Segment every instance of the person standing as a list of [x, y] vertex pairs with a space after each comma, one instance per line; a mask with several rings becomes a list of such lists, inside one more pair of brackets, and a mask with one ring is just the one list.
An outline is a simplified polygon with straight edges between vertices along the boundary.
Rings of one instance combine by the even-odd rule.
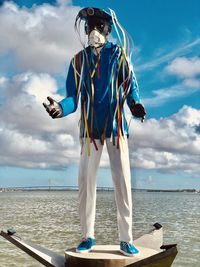
[[100, 8], [90, 8], [81, 9], [76, 18], [75, 25], [75, 30], [79, 30], [80, 22], [84, 22], [85, 32], [88, 38], [88, 46], [74, 56], [70, 64], [66, 84], [66, 88], [67, 96], [62, 100], [59, 103], [50, 97], [47, 97], [49, 104], [43, 103], [46, 110], [52, 118], [60, 118], [68, 115], [76, 111], [78, 105], [79, 97], [81, 98], [81, 113], [80, 128], [81, 150], [79, 172], [79, 213], [83, 239], [75, 250], [80, 253], [89, 252], [95, 246], [95, 235], [94, 231], [96, 204], [96, 175], [100, 160], [104, 144], [106, 144], [109, 157], [115, 193], [115, 197], [117, 208], [117, 216], [119, 233], [120, 251], [127, 256], [133, 256], [139, 253], [138, 249], [133, 245], [132, 232], [132, 212], [131, 179], [128, 144], [128, 125], [125, 117], [124, 104], [127, 103], [132, 115], [143, 120], [146, 114], [144, 107], [141, 103], [139, 95], [139, 90], [136, 78], [125, 47], [113, 43], [108, 41], [108, 37], [112, 30], [113, 25], [120, 28], [124, 32], [116, 17], [115, 13], [111, 9], [111, 15]]

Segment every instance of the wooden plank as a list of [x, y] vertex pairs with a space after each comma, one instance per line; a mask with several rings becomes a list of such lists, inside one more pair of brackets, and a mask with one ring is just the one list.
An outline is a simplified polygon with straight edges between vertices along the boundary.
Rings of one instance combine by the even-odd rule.
[[128, 257], [121, 254], [119, 250], [119, 246], [110, 246], [95, 246], [91, 252], [82, 254], [75, 252], [75, 248], [70, 249], [65, 252], [66, 260], [69, 267], [84, 267], [82, 266], [93, 267], [140, 267], [144, 266], [147, 267], [170, 267], [177, 253], [176, 247], [173, 247], [168, 250], [160, 250], [160, 252], [155, 250], [142, 247], [138, 247], [140, 252], [140, 256]]
[[38, 261], [45, 266], [50, 267], [65, 267], [65, 257], [58, 254], [52, 251], [40, 246], [28, 241], [23, 241], [21, 238], [14, 235], [8, 235], [6, 232], [2, 231], [1, 231], [0, 235], [7, 240], [19, 248]]
[[65, 252], [66, 259], [69, 264], [70, 267], [88, 266], [89, 267], [101, 266], [102, 267], [106, 266], [120, 267], [129, 265], [147, 257], [149, 257], [158, 253], [159, 252], [151, 249], [147, 249], [139, 247], [138, 248], [140, 252], [140, 256], [130, 257], [124, 256], [124, 255], [120, 253], [119, 246], [113, 246], [107, 245], [105, 246], [95, 246], [93, 250], [89, 253], [76, 253], [75, 248], [72, 249]]
[[157, 228], [142, 236], [136, 240], [134, 240], [134, 243], [140, 252], [140, 256], [128, 257], [121, 254], [119, 250], [119, 246], [113, 245], [105, 246], [103, 245], [99, 246], [95, 246], [93, 250], [89, 253], [82, 254], [76, 253], [75, 248], [70, 249], [65, 252], [65, 257], [45, 248], [35, 244], [28, 241], [24, 241], [19, 237], [15, 235], [10, 235], [2, 230], [0, 235], [12, 243], [35, 259], [41, 263], [45, 266], [50, 267], [120, 267], [169, 267], [172, 265], [173, 261], [176, 256], [177, 252], [176, 244], [164, 246], [161, 246], [163, 241], [163, 233], [162, 226]]

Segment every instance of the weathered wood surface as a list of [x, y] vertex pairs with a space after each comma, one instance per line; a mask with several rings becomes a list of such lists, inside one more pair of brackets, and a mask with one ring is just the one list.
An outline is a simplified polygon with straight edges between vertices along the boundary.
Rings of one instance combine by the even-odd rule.
[[[41, 263], [45, 266], [50, 267], [65, 267], [65, 257], [54, 252], [38, 245], [28, 241], [23, 241], [21, 238], [14, 235], [11, 236], [6, 233], [7, 232], [1, 231], [0, 235], [19, 248], [35, 259]], [[17, 258], [16, 261], [17, 263]]]
[[128, 257], [121, 254], [119, 250], [119, 246], [115, 245], [107, 245], [95, 246], [91, 252], [84, 254], [76, 253], [75, 248], [69, 249], [65, 252], [65, 256], [60, 255], [54, 252], [31, 242], [22, 240], [21, 238], [16, 235], [9, 235], [6, 231], [1, 231], [0, 235], [19, 248], [41, 263], [45, 266], [50, 267], [126, 267], [167, 267], [171, 266], [175, 257], [177, 253], [176, 245], [171, 245], [161, 248], [160, 248], [163, 242], [163, 233], [162, 228], [155, 229], [148, 233], [135, 240], [134, 243], [140, 252], [139, 256], [132, 257]]
[[91, 252], [87, 253], [76, 253], [74, 248], [65, 252], [67, 263], [68, 261], [69, 267], [82, 266], [95, 266], [118, 267], [130, 265], [132, 263], [136, 262], [141, 259], [143, 259], [147, 257], [149, 257], [158, 253], [156, 250], [143, 248], [139, 247], [138, 248], [140, 252], [140, 256], [130, 257], [125, 256], [120, 253], [119, 246], [115, 245], [108, 245], [104, 246], [100, 245], [99, 246], [95, 246], [93, 250]]
[[90, 253], [81, 254], [75, 253], [75, 249], [67, 250], [65, 253], [67, 263], [69, 267], [126, 267], [124, 266], [131, 267], [143, 267], [141, 266], [150, 267], [170, 267], [177, 253], [176, 246], [168, 250], [160, 250], [160, 252], [156, 251], [156, 250], [139, 247], [138, 248], [140, 252], [140, 256], [128, 257], [121, 254], [119, 250], [119, 246], [96, 246]]
[[134, 241], [134, 245], [139, 249], [140, 255], [132, 257], [123, 256], [119, 250], [119, 246], [95, 246], [91, 252], [84, 254], [79, 254], [75, 252], [75, 248], [70, 249], [65, 252], [66, 260], [69, 267], [126, 267], [143, 267], [141, 266], [150, 267], [170, 267], [177, 253], [176, 246], [171, 246], [168, 250], [164, 249], [160, 249], [163, 243], [163, 230], [161, 226], [159, 229], [154, 229], [148, 233], [135, 240]]

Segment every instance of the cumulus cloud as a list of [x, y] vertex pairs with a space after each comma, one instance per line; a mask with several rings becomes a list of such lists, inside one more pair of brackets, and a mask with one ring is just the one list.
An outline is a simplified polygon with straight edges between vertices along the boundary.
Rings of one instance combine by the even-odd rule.
[[183, 81], [183, 85], [188, 88], [188, 87], [191, 88], [199, 89], [200, 87], [200, 80], [195, 78], [188, 78]]
[[46, 72], [56, 74], [64, 71], [72, 56], [82, 48], [74, 30], [74, 24], [75, 18], [80, 8], [71, 5], [69, 1], [59, 1], [58, 5], [54, 6], [48, 4], [44, 4], [39, 6], [34, 6], [30, 9], [25, 8], [19, 8], [14, 2], [5, 2], [0, 8], [0, 34], [1, 38], [0, 47], [0, 56], [7, 54], [12, 57], [15, 64], [15, 71], [26, 71], [28, 70], [36, 72]]
[[198, 57], [187, 58], [185, 57], [178, 57], [173, 60], [173, 61], [169, 63], [165, 70], [168, 74], [173, 75], [181, 79], [182, 83], [181, 82], [182, 87], [186, 89], [185, 92], [189, 88], [188, 93], [192, 93], [194, 91], [199, 90], [200, 86], [200, 81], [199, 77], [200, 73], [200, 58]]
[[185, 105], [179, 112], [167, 118], [162, 118], [158, 120], [155, 119], [151, 119], [142, 124], [134, 120], [131, 126], [131, 131], [134, 137], [130, 139], [131, 162], [133, 166], [142, 168], [153, 169], [157, 169], [171, 171], [179, 170], [188, 171], [199, 172], [200, 168], [199, 164], [200, 160], [200, 136], [197, 130], [199, 125], [200, 117], [200, 110], [195, 109]]
[[200, 58], [198, 57], [189, 58], [183, 57], [178, 57], [171, 61], [165, 69], [165, 72], [168, 74], [173, 75], [179, 78], [179, 82], [168, 87], [157, 89], [152, 91], [154, 97], [144, 98], [143, 102], [147, 105], [150, 106], [159, 106], [169, 101], [174, 99], [183, 97], [188, 96], [199, 91], [200, 89], [200, 81], [199, 77], [200, 71]]
[[[42, 105], [46, 98], [46, 95], [50, 95], [59, 101], [63, 96], [59, 95], [56, 80], [48, 74], [44, 73], [38, 74], [29, 72], [15, 76], [6, 82], [6, 86], [5, 90], [1, 90], [1, 96], [4, 100], [0, 107], [1, 116], [0, 119], [0, 140], [1, 152], [0, 159], [1, 165], [18, 166], [28, 168], [61, 168], [66, 167], [70, 164], [79, 161], [80, 150], [78, 122], [80, 115], [79, 110], [65, 118], [53, 120], [48, 115]], [[173, 171], [178, 170], [200, 172], [199, 160], [200, 150], [200, 138], [199, 131], [200, 111], [185, 105], [177, 113], [170, 117], [157, 120], [153, 119], [148, 120], [143, 124], [137, 120], [133, 120], [130, 127], [130, 138], [129, 138], [131, 166], [135, 168], [156, 169], [163, 171]], [[102, 167], [107, 167], [109, 163], [107, 152], [104, 148], [101, 164]]]
[[16, 166], [26, 168], [58, 168], [60, 169], [69, 166], [67, 165], [73, 162], [76, 162], [77, 154], [74, 143], [74, 139], [71, 135], [65, 134], [64, 139], [65, 143], [60, 144], [61, 139], [63, 139], [63, 134], [56, 133], [58, 134], [56, 136], [52, 134], [49, 136], [53, 139], [43, 137], [38, 134], [38, 136], [32, 136], [18, 131], [13, 129], [8, 129], [4, 127], [0, 129], [1, 156], [0, 157], [2, 166]]
[[[0, 8], [0, 34], [1, 38], [0, 47], [0, 59], [9, 54], [9, 62], [15, 62], [14, 69], [19, 74], [9, 78], [0, 75], [0, 110], [1, 114], [0, 121], [0, 144], [1, 148], [0, 161], [1, 166], [18, 166], [26, 168], [61, 168], [66, 167], [73, 162], [78, 162], [80, 151], [78, 132], [79, 110], [74, 114], [62, 119], [52, 120], [43, 108], [42, 103], [46, 101], [46, 96], [50, 95], [58, 101], [64, 96], [59, 94], [58, 85], [54, 75], [63, 71], [71, 58], [81, 47], [73, 28], [75, 17], [80, 8], [71, 5], [70, 1], [60, 0], [57, 6], [45, 4], [41, 6], [34, 6], [30, 9], [20, 8], [12, 2], [6, 2]], [[182, 170], [188, 172], [199, 172], [200, 138], [200, 111], [185, 105], [179, 112], [170, 117], [158, 120], [154, 119], [147, 120], [143, 125], [135, 119], [132, 123], [130, 129], [130, 158], [132, 167], [151, 169], [157, 169], [164, 171]], [[148, 105], [160, 105], [174, 97], [183, 97], [200, 89], [198, 77], [199, 73], [199, 58], [188, 59], [178, 58], [168, 65], [167, 72], [181, 78], [182, 82], [178, 85], [153, 91], [154, 97], [150, 99], [143, 99]], [[174, 52], [154, 63], [153, 67], [172, 59], [175, 55]], [[101, 166], [108, 167], [108, 156], [105, 148], [102, 157]], [[199, 44], [198, 40], [182, 50], [188, 49]]]
[[77, 160], [79, 155], [78, 132], [79, 111], [71, 115], [67, 119], [57, 120], [51, 119], [42, 105], [42, 102], [46, 101], [46, 96], [51, 95], [54, 99], [59, 100], [64, 97], [57, 93], [58, 87], [55, 79], [48, 74], [44, 73], [37, 74], [29, 72], [14, 76], [14, 77], [7, 81], [5, 88], [1, 90], [1, 103], [0, 110], [1, 114], [0, 121], [0, 140], [1, 152], [0, 159], [1, 165], [3, 165], [38, 168], [61, 168]]
[[171, 74], [176, 75], [183, 78], [192, 78], [200, 74], [200, 58], [198, 57], [187, 58], [185, 57], [177, 57], [179, 58], [175, 58], [166, 68], [166, 71]]

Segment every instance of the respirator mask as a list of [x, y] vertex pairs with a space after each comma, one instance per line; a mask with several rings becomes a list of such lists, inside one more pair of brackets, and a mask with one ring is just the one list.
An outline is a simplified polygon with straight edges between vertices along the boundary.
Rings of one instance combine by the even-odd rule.
[[[111, 32], [113, 23], [111, 15], [109, 14], [103, 10], [98, 8], [93, 8], [89, 7], [81, 10], [79, 12], [76, 18], [75, 25], [75, 29], [79, 35], [80, 37], [80, 25], [81, 21], [84, 21], [85, 33], [87, 35], [88, 39], [88, 45], [95, 48], [101, 47], [106, 43], [108, 34]], [[84, 46], [84, 42], [81, 42], [83, 45]]]
[[100, 33], [98, 32], [100, 31], [95, 30], [91, 31], [91, 32], [88, 37], [88, 45], [95, 48], [98, 48], [104, 45], [106, 41], [106, 37]]
[[108, 35], [111, 31], [111, 25], [109, 25], [106, 21], [102, 19], [92, 18], [93, 19], [89, 19], [85, 24], [85, 31], [88, 36], [88, 45], [92, 47], [97, 48], [103, 46], [107, 40], [107, 37]]

